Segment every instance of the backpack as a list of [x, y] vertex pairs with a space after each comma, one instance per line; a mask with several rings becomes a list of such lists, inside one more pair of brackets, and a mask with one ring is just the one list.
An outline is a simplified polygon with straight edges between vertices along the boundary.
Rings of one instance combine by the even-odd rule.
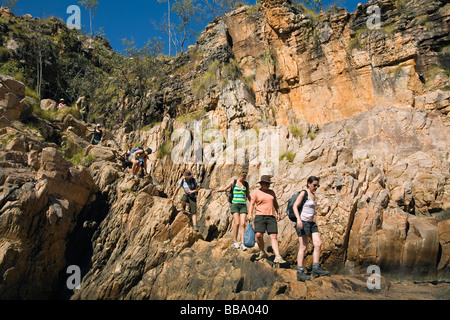
[[134, 153], [137, 151], [143, 149], [139, 147], [135, 147], [137, 148], [134, 148], [127, 153], [128, 154], [128, 158], [130, 162], [132, 159], [133, 152]]
[[287, 207], [287, 214], [290, 220], [294, 222], [297, 222], [297, 219], [294, 213], [293, 207], [300, 193], [300, 192], [305, 191], [305, 194], [301, 203], [298, 208], [299, 214], [301, 214], [302, 209], [304, 205], [308, 198], [308, 192], [305, 190], [303, 190], [296, 193], [289, 199]]
[[[196, 179], [194, 178], [192, 178], [192, 182], [191, 184], [187, 182], [185, 178], [184, 177], [181, 183], [180, 182], [180, 187], [182, 187], [185, 182], [188, 186], [190, 190], [194, 190], [198, 187], [198, 183]], [[194, 198], [197, 196], [195, 195], [193, 195], [187, 194], [187, 196]]]
[[[237, 179], [236, 181], [235, 179], [232, 187], [230, 190], [228, 198], [228, 202], [231, 203], [232, 203], [232, 202], [234, 195], [234, 189], [237, 183]], [[245, 181], [244, 180], [244, 185], [246, 188], [246, 196], [247, 198], [247, 193], [249, 190], [248, 191], [249, 186], [247, 182]]]

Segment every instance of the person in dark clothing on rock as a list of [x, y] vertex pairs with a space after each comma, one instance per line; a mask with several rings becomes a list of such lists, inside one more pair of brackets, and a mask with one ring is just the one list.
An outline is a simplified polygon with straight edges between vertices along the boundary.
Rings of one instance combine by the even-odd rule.
[[103, 140], [103, 130], [101, 130], [101, 124], [98, 123], [95, 129], [93, 130], [87, 128], [88, 131], [93, 132], [93, 136], [91, 142], [94, 145], [99, 145]]

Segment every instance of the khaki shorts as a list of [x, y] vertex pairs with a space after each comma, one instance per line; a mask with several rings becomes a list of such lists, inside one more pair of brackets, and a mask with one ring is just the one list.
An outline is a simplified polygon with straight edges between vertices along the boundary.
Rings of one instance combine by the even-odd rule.
[[188, 195], [184, 194], [181, 199], [181, 201], [188, 203], [189, 207], [189, 212], [193, 214], [196, 214], [197, 212], [197, 199], [195, 198], [189, 197]]
[[247, 206], [246, 204], [242, 204], [232, 203], [231, 206], [231, 213], [235, 213], [246, 214], [248, 213]]
[[278, 234], [277, 223], [276, 217], [271, 215], [256, 215], [254, 219], [254, 225], [256, 234], [257, 233], [263, 233], [266, 231], [270, 234]]

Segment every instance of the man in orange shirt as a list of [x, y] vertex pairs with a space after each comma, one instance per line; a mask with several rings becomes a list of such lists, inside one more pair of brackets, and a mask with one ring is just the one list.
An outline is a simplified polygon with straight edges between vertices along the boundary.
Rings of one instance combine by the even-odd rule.
[[[260, 250], [259, 255], [257, 259], [259, 260], [267, 257], [267, 253], [265, 252], [264, 235], [265, 231], [267, 231], [270, 237], [273, 250], [275, 254], [274, 263], [286, 263], [281, 256], [280, 257], [277, 236], [278, 232], [277, 223], [280, 219], [280, 213], [279, 208], [274, 191], [269, 189], [271, 182], [271, 176], [263, 175], [260, 182], [261, 188], [252, 192], [248, 219], [252, 221], [254, 220], [254, 224], [256, 235], [256, 241]], [[255, 208], [255, 215], [254, 219], [252, 215]]]

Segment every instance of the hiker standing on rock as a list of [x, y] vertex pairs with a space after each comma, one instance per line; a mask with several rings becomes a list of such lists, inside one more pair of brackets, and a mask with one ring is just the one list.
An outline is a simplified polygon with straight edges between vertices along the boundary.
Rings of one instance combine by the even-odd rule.
[[190, 171], [186, 171], [184, 174], [184, 178], [179, 182], [178, 187], [175, 192], [171, 199], [172, 203], [176, 195], [181, 188], [183, 188], [185, 192], [181, 199], [183, 207], [183, 212], [186, 205], [188, 204], [189, 212], [192, 216], [192, 222], [194, 231], [198, 231], [197, 222], [197, 197], [200, 187]]
[[[312, 272], [313, 277], [325, 276], [330, 274], [327, 270], [321, 268], [319, 263], [320, 253], [322, 243], [320, 237], [317, 225], [314, 221], [316, 214], [315, 192], [319, 186], [319, 178], [312, 176], [307, 179], [307, 189], [300, 192], [293, 206], [293, 210], [297, 220], [295, 227], [299, 241], [299, 248], [297, 260], [298, 261], [297, 274], [297, 280], [302, 281], [309, 280], [311, 277], [305, 274], [303, 264], [304, 255], [307, 248], [309, 237], [311, 237], [314, 246]], [[300, 213], [298, 209], [302, 202], [305, 196], [308, 199], [304, 203]]]
[[[233, 180], [226, 186], [217, 190], [212, 191], [212, 194], [225, 191], [230, 189], [230, 194], [229, 201], [231, 198], [231, 212], [233, 216], [234, 222], [233, 236], [234, 246], [238, 250], [240, 246], [240, 248], [245, 251], [247, 249], [243, 243], [244, 234], [245, 230], [245, 224], [248, 212], [246, 199], [251, 200], [250, 195], [248, 182], [245, 180], [247, 177], [247, 171], [242, 171], [239, 176], [237, 180]], [[240, 231], [240, 242], [238, 242], [238, 234]]]
[[77, 109], [80, 113], [83, 121], [87, 123], [89, 111], [89, 102], [90, 96], [88, 95], [83, 95], [76, 101], [76, 105], [75, 103]]
[[99, 122], [96, 126], [96, 127], [94, 130], [87, 128], [88, 131], [93, 132], [93, 136], [91, 142], [94, 145], [99, 145], [103, 140], [103, 130], [101, 130], [101, 125]]
[[[279, 252], [277, 236], [278, 232], [277, 223], [280, 219], [280, 213], [278, 204], [276, 198], [275, 192], [269, 188], [271, 183], [271, 176], [263, 175], [260, 182], [261, 188], [253, 192], [251, 196], [251, 200], [249, 214], [248, 218], [250, 221], [254, 220], [254, 224], [256, 236], [256, 241], [260, 250], [259, 256], [256, 258], [259, 260], [267, 257], [267, 253], [265, 252], [264, 237], [265, 230], [267, 231], [270, 237], [273, 250], [275, 254], [274, 263], [285, 263]], [[255, 211], [255, 217], [252, 216], [254, 209]]]

